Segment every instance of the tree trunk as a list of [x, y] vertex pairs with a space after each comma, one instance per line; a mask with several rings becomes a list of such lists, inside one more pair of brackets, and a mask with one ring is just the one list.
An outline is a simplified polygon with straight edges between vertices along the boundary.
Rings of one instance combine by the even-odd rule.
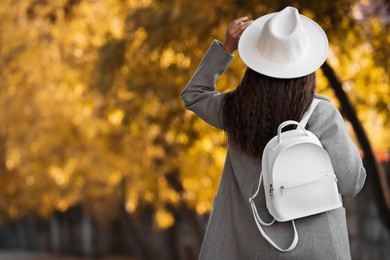
[[364, 153], [364, 162], [367, 173], [367, 177], [371, 179], [374, 193], [380, 216], [381, 216], [382, 220], [390, 231], [390, 193], [386, 176], [382, 167], [376, 160], [368, 138], [361, 123], [358, 118], [355, 110], [348, 98], [342, 87], [342, 83], [337, 76], [334, 71], [326, 61], [321, 68], [330, 85], [334, 91], [336, 96], [340, 102], [342, 110], [352, 125], [353, 128], [359, 143]]

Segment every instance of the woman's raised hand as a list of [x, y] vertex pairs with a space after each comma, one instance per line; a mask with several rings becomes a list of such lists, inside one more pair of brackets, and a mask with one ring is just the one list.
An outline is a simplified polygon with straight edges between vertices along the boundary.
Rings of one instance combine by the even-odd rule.
[[228, 26], [226, 30], [225, 39], [222, 46], [225, 50], [231, 53], [233, 53], [238, 47], [238, 41], [240, 37], [240, 36], [245, 29], [252, 24], [253, 20], [248, 21], [248, 17], [242, 17], [237, 19], [230, 24]]

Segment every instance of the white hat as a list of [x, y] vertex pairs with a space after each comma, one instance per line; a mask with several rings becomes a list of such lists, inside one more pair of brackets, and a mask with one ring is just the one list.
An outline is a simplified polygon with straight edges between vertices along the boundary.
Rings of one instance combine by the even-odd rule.
[[292, 7], [287, 7], [281, 11], [265, 15], [255, 20], [241, 35], [238, 46], [238, 51], [242, 60], [248, 67], [257, 72], [271, 77], [280, 78], [295, 78], [307, 75], [318, 69], [325, 62], [328, 52], [328, 41], [325, 33], [317, 23], [303, 15], [300, 15], [297, 9]]

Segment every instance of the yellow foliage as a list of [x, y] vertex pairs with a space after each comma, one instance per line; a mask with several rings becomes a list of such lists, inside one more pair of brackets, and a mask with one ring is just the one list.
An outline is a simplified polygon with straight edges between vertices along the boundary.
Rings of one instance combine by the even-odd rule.
[[162, 229], [166, 229], [170, 227], [174, 224], [175, 221], [173, 215], [169, 212], [163, 209], [159, 208], [156, 212], [154, 216], [154, 220], [157, 227]]
[[110, 112], [109, 111], [108, 120], [115, 126], [119, 126], [121, 123], [125, 115], [124, 111], [120, 109], [116, 109]]
[[[76, 204], [84, 204], [88, 210], [102, 218], [112, 219], [119, 208], [118, 203], [124, 202], [127, 213], [132, 214], [144, 203], [152, 204], [157, 210], [155, 216], [156, 227], [167, 228], [174, 224], [174, 218], [163, 206], [185, 203], [201, 215], [210, 212], [226, 156], [225, 134], [209, 126], [184, 108], [178, 97], [214, 36], [222, 41], [229, 18], [226, 14], [236, 12], [233, 4], [220, 0], [209, 2], [182, 0], [171, 6], [170, 2], [146, 0], [79, 1], [65, 12], [64, 6], [70, 1], [18, 1], [4, 0], [0, 6], [0, 62], [2, 77], [0, 84], [0, 122], [2, 126], [0, 136], [4, 142], [6, 173], [0, 175], [0, 199], [6, 206], [0, 221], [36, 212], [48, 218], [54, 210], [64, 211]], [[388, 70], [378, 62], [373, 53], [381, 46], [380, 36], [389, 41], [389, 36], [381, 36], [384, 26], [380, 19], [372, 19], [360, 34], [346, 28], [352, 24], [349, 17], [339, 18], [343, 36], [331, 37], [329, 62], [341, 78], [346, 92], [354, 105], [375, 149], [388, 150], [390, 146], [388, 106], [390, 102]], [[218, 89], [222, 91], [234, 89], [239, 83], [245, 68], [238, 56], [218, 82]], [[327, 81], [319, 70], [317, 91], [337, 101]], [[273, 9], [271, 1], [267, 6], [259, 4], [254, 11], [262, 13]], [[307, 8], [305, 15], [315, 18], [320, 10]], [[323, 21], [325, 26], [331, 27], [334, 20], [324, 16]]]

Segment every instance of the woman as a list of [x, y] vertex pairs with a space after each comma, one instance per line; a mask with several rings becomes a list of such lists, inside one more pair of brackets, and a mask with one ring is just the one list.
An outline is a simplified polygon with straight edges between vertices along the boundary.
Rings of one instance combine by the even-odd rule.
[[[208, 123], [225, 131], [228, 137], [228, 150], [224, 168], [200, 254], [201, 259], [351, 259], [344, 207], [323, 213], [295, 220], [296, 227], [299, 234], [299, 243], [295, 249], [287, 253], [278, 252], [260, 234], [256, 226], [248, 200], [256, 190], [261, 170], [261, 155], [266, 144], [276, 134], [276, 130], [280, 123], [286, 120], [300, 121], [312, 102], [315, 90], [315, 70], [319, 68], [326, 59], [328, 47], [327, 39], [321, 28], [307, 17], [300, 15], [295, 8], [288, 7], [281, 11], [263, 16], [255, 21], [249, 21], [247, 17], [237, 19], [228, 26], [224, 42], [214, 41], [205, 55], [192, 78], [181, 94], [186, 108], [193, 111]], [[338, 182], [338, 189], [342, 195], [351, 197], [356, 195], [363, 186], [366, 176], [358, 150], [348, 135], [342, 117], [336, 108], [326, 98], [316, 95], [321, 100], [311, 115], [306, 128], [316, 135], [329, 154]], [[235, 91], [223, 94], [215, 91], [215, 82], [228, 66], [233, 58], [233, 52], [238, 49], [241, 58], [248, 67], [240, 84]], [[263, 230], [282, 248], [287, 248], [292, 241], [293, 235], [291, 223], [274, 223]], [[256, 204], [260, 215], [264, 221], [272, 219], [263, 199]], [[261, 188], [259, 197], [264, 199], [264, 192]]]

